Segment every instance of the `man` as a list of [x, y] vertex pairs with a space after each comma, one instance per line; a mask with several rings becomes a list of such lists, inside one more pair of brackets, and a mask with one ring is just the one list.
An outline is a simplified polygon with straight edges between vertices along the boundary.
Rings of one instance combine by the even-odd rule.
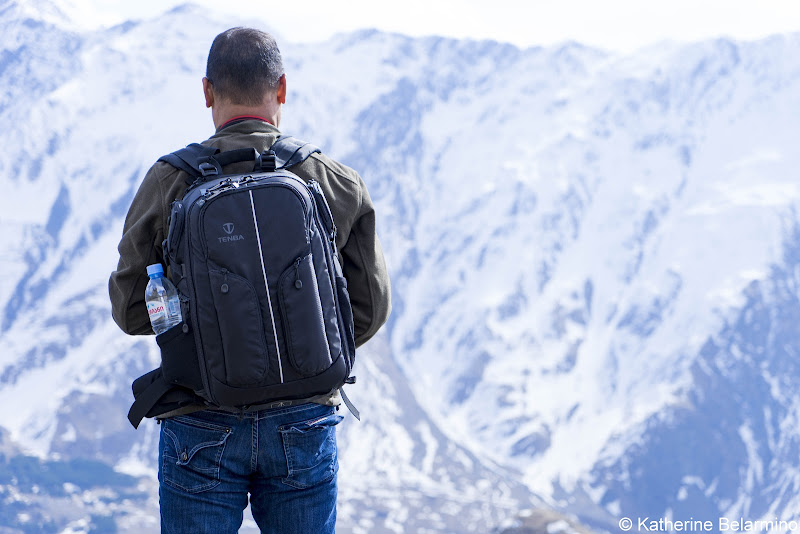
[[[336, 513], [336, 474], [338, 469], [335, 434], [339, 396], [334, 393], [316, 402], [236, 414], [194, 406], [162, 414], [159, 450], [159, 474], [162, 533], [237, 533], [249, 498], [253, 515], [263, 533], [314, 534], [334, 532]], [[202, 144], [225, 151], [252, 146], [260, 153], [269, 148], [278, 136], [282, 105], [286, 102], [287, 84], [278, 47], [271, 35], [249, 28], [233, 28], [217, 36], [210, 49], [203, 89], [207, 108], [211, 108], [216, 133]], [[390, 310], [389, 282], [382, 251], [377, 235], [374, 208], [362, 178], [353, 170], [317, 152], [291, 170], [305, 180], [317, 180], [331, 208], [338, 232], [336, 241], [351, 297], [357, 347], [372, 337], [385, 322]], [[148, 171], [130, 207], [119, 248], [120, 261], [109, 282], [113, 318], [126, 334], [153, 334], [144, 300], [147, 264], [163, 263], [162, 241], [167, 234], [170, 204], [184, 195], [186, 173], [160, 161]], [[252, 171], [253, 163], [234, 163], [222, 169], [226, 174]]]

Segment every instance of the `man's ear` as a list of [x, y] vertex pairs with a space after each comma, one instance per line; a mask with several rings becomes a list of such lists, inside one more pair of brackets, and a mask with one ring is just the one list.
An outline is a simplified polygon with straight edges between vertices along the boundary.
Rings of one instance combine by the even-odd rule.
[[205, 96], [205, 104], [207, 108], [211, 108], [214, 104], [214, 97], [213, 86], [208, 78], [204, 77], [202, 80], [204, 96]]
[[286, 83], [286, 76], [284, 73], [279, 80], [279, 86], [277, 92], [277, 99], [281, 104], [285, 104], [286, 98], [286, 90], [287, 92]]

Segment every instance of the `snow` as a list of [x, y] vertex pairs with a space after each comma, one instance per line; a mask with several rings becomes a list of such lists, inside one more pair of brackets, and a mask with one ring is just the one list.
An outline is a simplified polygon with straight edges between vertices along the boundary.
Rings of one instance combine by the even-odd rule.
[[[284, 52], [290, 87], [284, 130], [316, 142], [325, 152], [358, 165], [376, 203], [379, 232], [391, 270], [395, 307], [389, 328], [358, 354], [359, 383], [350, 394], [365, 414], [365, 423], [344, 422], [342, 437], [342, 492], [375, 502], [385, 495], [384, 518], [344, 507], [358, 529], [397, 531], [415, 515], [397, 494], [467, 506], [489, 492], [495, 509], [518, 504], [497, 481], [523, 482], [529, 492], [555, 500], [558, 491], [583, 491], [597, 505], [610, 488], [592, 485], [592, 470], [621, 461], [646, 442], [655, 417], [678, 407], [693, 409], [686, 395], [705, 386], [697, 383], [703, 347], [729, 325], [747, 302], [750, 283], [766, 281], [781, 262], [800, 200], [797, 110], [800, 106], [797, 36], [752, 43], [717, 42], [656, 47], [623, 58], [576, 46], [521, 50], [497, 44], [409, 38], [377, 32], [340, 36], [323, 45], [287, 45]], [[145, 171], [159, 155], [212, 134], [213, 125], [199, 93], [205, 52], [219, 25], [188, 9], [133, 26], [84, 35], [73, 65], [58, 86], [26, 102], [22, 131], [4, 138], [7, 153], [41, 154], [38, 176], [29, 162], [11, 176], [12, 160], [3, 155], [0, 180], [13, 194], [0, 197], [0, 224], [13, 238], [0, 245], [0, 308], [8, 315], [0, 339], [0, 404], [13, 407], [1, 424], [26, 451], [47, 457], [55, 441], [79, 445], [88, 439], [58, 411], [73, 392], [117, 401], [133, 377], [159, 363], [155, 343], [123, 336], [110, 319], [107, 290], [126, 207]], [[753, 422], [733, 426], [745, 453], [746, 492], [774, 476], [759, 451], [767, 438], [771, 452], [781, 448], [794, 427], [785, 418], [782, 427], [763, 437]], [[127, 446], [109, 453], [120, 471], [150, 477], [155, 427], [150, 425]], [[781, 398], [789, 398], [798, 377], [764, 374], [772, 398], [765, 419], [789, 417]], [[691, 473], [672, 494], [681, 502], [695, 485], [713, 499], [724, 489]], [[724, 350], [727, 366], [753, 355], [735, 345]], [[615, 515], [630, 512], [617, 497], [604, 507]], [[732, 509], [751, 501], [739, 495], [727, 501]], [[429, 513], [431, 525], [447, 516], [446, 510]], [[178, 21], [190, 32], [169, 32]], [[0, 109], [3, 119], [21, 113]], [[618, 479], [631, 484], [630, 470]], [[791, 473], [781, 483], [791, 488]]]

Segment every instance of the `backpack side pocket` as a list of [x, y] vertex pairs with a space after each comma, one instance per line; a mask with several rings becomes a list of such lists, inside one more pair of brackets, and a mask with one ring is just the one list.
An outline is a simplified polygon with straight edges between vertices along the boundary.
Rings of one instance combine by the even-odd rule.
[[161, 350], [161, 368], [164, 378], [168, 383], [185, 387], [200, 392], [203, 388], [194, 336], [189, 325], [188, 315], [188, 306], [182, 306], [183, 322], [156, 336], [156, 341]]
[[344, 329], [342, 335], [344, 339], [343, 348], [351, 370], [354, 364], [356, 348], [355, 349], [354, 328], [354, 323], [352, 309], [346, 279], [342, 276], [336, 275], [336, 286], [338, 305]]

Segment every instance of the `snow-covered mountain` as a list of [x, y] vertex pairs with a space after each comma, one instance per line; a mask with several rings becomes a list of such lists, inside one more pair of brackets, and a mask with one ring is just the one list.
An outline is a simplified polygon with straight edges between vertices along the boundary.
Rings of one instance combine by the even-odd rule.
[[[360, 424], [347, 417], [341, 428], [340, 532], [501, 532], [522, 510], [552, 508], [601, 530], [615, 531], [620, 517], [792, 519], [800, 513], [797, 425], [800, 321], [800, 150], [800, 34], [747, 43], [720, 40], [689, 45], [660, 45], [621, 57], [575, 44], [523, 50], [505, 44], [358, 32], [313, 45], [281, 43], [290, 90], [282, 128], [361, 171], [377, 206], [381, 236], [392, 274], [394, 310], [386, 329], [358, 354], [359, 383], [349, 393], [366, 417]], [[0, 186], [0, 227], [6, 237], [0, 249], [0, 530], [32, 532], [157, 532], [156, 425], [149, 421], [134, 432], [126, 420], [131, 380], [158, 363], [154, 339], [127, 337], [111, 321], [106, 285], [127, 207], [146, 169], [159, 155], [214, 133], [199, 89], [207, 51], [215, 34], [242, 21], [186, 6], [155, 18], [94, 32], [77, 31], [54, 3], [0, 1]], [[551, 533], [567, 524], [553, 518]]]

